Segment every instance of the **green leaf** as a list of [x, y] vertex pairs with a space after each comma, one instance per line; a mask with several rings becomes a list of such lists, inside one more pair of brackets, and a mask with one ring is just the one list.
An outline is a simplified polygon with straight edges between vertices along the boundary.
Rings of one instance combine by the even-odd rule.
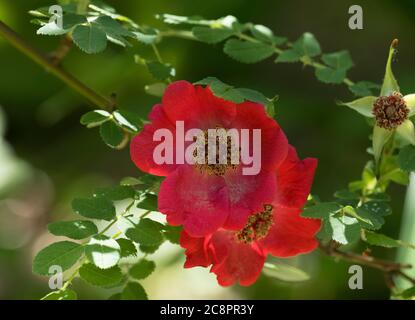
[[77, 25], [82, 24], [87, 22], [87, 18], [83, 15], [80, 15], [72, 13], [67, 13], [63, 15], [62, 20], [63, 25], [63, 29], [68, 30], [72, 28]]
[[121, 282], [123, 275], [119, 266], [114, 266], [108, 269], [103, 270], [90, 263], [86, 263], [88, 264], [83, 264], [79, 271], [79, 274], [82, 279], [88, 283], [95, 286], [106, 287], [112, 286], [117, 284]]
[[332, 202], [327, 202], [329, 203], [319, 203], [313, 206], [308, 207], [304, 208], [302, 213], [301, 215], [302, 217], [320, 219], [326, 219], [331, 215], [339, 211], [342, 207], [342, 206], [336, 203]]
[[140, 179], [133, 177], [126, 177], [121, 180], [120, 185], [125, 186], [134, 186], [143, 184], [143, 183]]
[[82, 116], [80, 122], [83, 125], [87, 126], [87, 128], [92, 128], [98, 126], [102, 124], [110, 119], [111, 115], [110, 113], [104, 110], [95, 110], [87, 113]]
[[272, 44], [280, 45], [284, 43], [285, 38], [279, 37], [274, 36], [274, 34], [272, 30], [267, 27], [263, 25], [254, 25], [252, 26], [251, 26], [250, 30], [253, 36], [260, 41], [267, 42], [271, 43]]
[[114, 120], [122, 127], [135, 133], [137, 133], [143, 125], [142, 121], [139, 115], [136, 114], [132, 112], [126, 111], [117, 110], [113, 112]]
[[109, 147], [114, 148], [119, 148], [122, 144], [123, 146], [124, 138], [124, 134], [123, 130], [119, 127], [112, 121], [108, 121], [108, 122], [103, 123], [100, 128], [100, 133], [101, 137], [103, 140]]
[[68, 289], [64, 290], [61, 290], [52, 292], [48, 294], [40, 300], [77, 300], [77, 295], [75, 291]]
[[365, 230], [363, 240], [371, 245], [378, 246], [380, 246], [388, 248], [392, 248], [399, 247], [400, 245], [398, 241], [391, 238], [385, 235]]
[[107, 43], [107, 38], [105, 32], [96, 26], [94, 25], [77, 25], [73, 32], [72, 36], [74, 43], [83, 51], [89, 54], [93, 54], [98, 53], [105, 50]]
[[310, 33], [306, 32], [293, 44], [293, 49], [295, 50], [303, 56], [314, 57], [320, 54], [321, 54], [321, 49], [319, 44], [314, 35]]
[[344, 50], [345, 51], [341, 51], [322, 55], [322, 61], [328, 65], [330, 67], [337, 70], [342, 70], [346, 71], [350, 69], [354, 64], [352, 60], [349, 52]]
[[357, 241], [360, 237], [360, 226], [359, 222], [356, 218], [340, 215], [338, 216], [332, 216], [328, 219], [324, 221], [324, 228], [326, 233], [331, 236], [332, 239], [341, 244], [345, 245]]
[[145, 194], [143, 199], [137, 204], [137, 208], [143, 209], [145, 210], [157, 212], [158, 210], [158, 199], [156, 195], [146, 193], [148, 194]]
[[326, 67], [316, 68], [315, 73], [317, 79], [324, 83], [341, 84], [346, 77], [346, 71], [343, 69], [335, 69], [328, 67]]
[[379, 85], [375, 83], [367, 81], [361, 81], [356, 83], [349, 87], [352, 93], [359, 97], [372, 96], [373, 96], [373, 93], [371, 89], [380, 89]]
[[140, 245], [139, 247], [140, 251], [146, 254], [152, 254], [154, 253], [160, 248], [161, 244], [162, 243], [152, 246]]
[[164, 235], [167, 240], [174, 244], [179, 244], [180, 242], [180, 236], [182, 229], [182, 227], [173, 226], [167, 225], [165, 225], [164, 228]]
[[371, 201], [364, 203], [362, 206], [362, 208], [369, 211], [373, 214], [384, 217], [389, 215], [392, 214], [392, 209], [390, 205], [386, 202], [384, 201]]
[[403, 291], [400, 295], [403, 299], [413, 299], [411, 298], [415, 297], [415, 287], [411, 287], [413, 288], [409, 288]]
[[207, 77], [195, 83], [195, 85], [208, 85], [212, 91], [214, 95], [223, 99], [234, 102], [235, 103], [241, 103], [245, 100], [244, 99], [243, 95], [238, 90], [231, 86], [223, 82], [216, 78], [212, 77]]
[[67, 221], [55, 222], [48, 225], [49, 232], [57, 236], [65, 236], [69, 238], [77, 240], [86, 238], [98, 233], [98, 229], [94, 223], [90, 221], [80, 220], [76, 220], [74, 221]]
[[121, 249], [117, 241], [113, 239], [102, 235], [92, 237], [85, 248], [85, 253], [89, 260], [96, 266], [101, 269], [109, 269], [117, 264], [121, 257]]
[[293, 49], [288, 49], [290, 50], [286, 50], [281, 53], [280, 53], [275, 61], [275, 63], [287, 63], [296, 62], [300, 61], [303, 55], [299, 52]]
[[121, 294], [121, 300], [147, 300], [148, 298], [146, 293], [144, 289], [139, 283], [133, 282], [129, 282], [124, 289]]
[[163, 80], [167, 79], [171, 77], [175, 77], [176, 73], [175, 69], [170, 65], [168, 64], [164, 64], [157, 61], [150, 61], [145, 63], [149, 71], [154, 78], [158, 80]]
[[415, 171], [415, 146], [411, 145], [408, 145], [401, 149], [399, 153], [398, 160], [399, 165], [401, 169], [407, 172], [411, 172]]
[[141, 261], [132, 266], [130, 270], [129, 269], [129, 273], [133, 278], [138, 280], [146, 278], [154, 271], [156, 266], [154, 262], [144, 259], [141, 260]]
[[135, 191], [132, 187], [128, 186], [124, 186], [120, 185], [121, 186], [117, 186], [105, 188], [99, 188], [95, 190], [94, 195], [96, 197], [100, 197], [107, 198], [112, 201], [118, 201], [126, 199], [133, 199], [135, 196]]
[[155, 84], [146, 85], [144, 89], [147, 94], [158, 97], [162, 97], [167, 87], [168, 86], [164, 83], [153, 83]]
[[194, 27], [192, 30], [193, 35], [199, 40], [206, 43], [213, 44], [218, 43], [224, 40], [225, 40], [234, 34], [234, 31], [231, 29], [221, 28], [199, 27]]
[[288, 282], [299, 282], [306, 281], [310, 279], [310, 277], [307, 273], [302, 270], [287, 264], [279, 263], [265, 263], [263, 270], [264, 274], [270, 277], [280, 280]]
[[202, 25], [209, 26], [215, 21], [209, 20], [207, 20], [199, 16], [181, 16], [169, 14], [159, 14], [155, 17], [160, 20], [161, 20], [165, 23], [170, 24], [183, 24], [198, 25]]
[[146, 219], [141, 219], [139, 223], [133, 228], [128, 229], [126, 233], [127, 237], [133, 241], [142, 245], [152, 247], [160, 245], [164, 241], [163, 236], [161, 232], [162, 228], [162, 225], [152, 220], [145, 218]]
[[235, 39], [230, 39], [225, 43], [224, 50], [225, 53], [236, 60], [243, 63], [254, 63], [259, 62], [273, 55], [275, 50], [270, 46], [259, 42], [251, 42], [243, 41]]
[[362, 207], [360, 207], [355, 210], [358, 216], [363, 219], [363, 221], [359, 219], [359, 223], [360, 223], [362, 227], [371, 230], [376, 230], [380, 229], [385, 222], [384, 218], [380, 215], [373, 213], [373, 212]]
[[100, 219], [109, 221], [115, 217], [116, 213], [115, 207], [110, 200], [104, 198], [96, 197], [97, 198], [83, 199], [78, 198], [73, 200], [72, 205], [73, 210], [78, 214], [85, 217], [93, 219]]
[[65, 241], [54, 243], [41, 250], [34, 259], [32, 268], [34, 273], [41, 275], [49, 275], [49, 268], [52, 266], [58, 266], [62, 268], [62, 271], [68, 270], [71, 267], [79, 260], [83, 253], [84, 249], [82, 245], [73, 242]]
[[133, 242], [128, 239], [122, 238], [116, 240], [120, 247], [121, 253], [121, 258], [133, 256], [135, 256], [137, 255], [137, 251], [136, 247]]
[[97, 18], [94, 22], [97, 26], [101, 28], [107, 35], [111, 36], [115, 35], [116, 36], [132, 36], [132, 33], [126, 29], [115, 20], [109, 16], [104, 15]]

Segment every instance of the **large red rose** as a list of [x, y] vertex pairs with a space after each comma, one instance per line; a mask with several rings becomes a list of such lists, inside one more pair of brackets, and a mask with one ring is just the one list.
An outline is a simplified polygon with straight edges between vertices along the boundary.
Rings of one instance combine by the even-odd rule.
[[250, 285], [254, 283], [260, 274], [268, 254], [278, 257], [289, 257], [314, 250], [318, 245], [315, 236], [320, 227], [320, 221], [301, 217], [301, 209], [305, 203], [311, 187], [317, 163], [315, 159], [310, 158], [300, 161], [294, 148], [290, 148], [287, 158], [277, 171], [276, 177], [277, 183], [277, 191], [272, 201], [263, 203], [263, 209], [259, 211], [253, 211], [245, 222], [245, 226], [239, 231], [226, 230], [222, 228], [204, 237], [197, 238], [189, 235], [186, 231], [182, 231], [180, 243], [186, 250], [185, 268], [200, 266], [207, 267], [211, 265], [211, 272], [216, 273], [219, 285], [228, 286], [238, 282], [242, 285]]
[[[168, 86], [160, 104], [155, 106], [149, 116], [150, 124], [145, 125], [143, 130], [131, 141], [131, 158], [138, 168], [150, 174], [167, 177], [161, 185], [158, 197], [158, 210], [167, 215], [167, 221], [173, 225], [183, 225], [185, 231], [190, 235], [196, 237], [206, 236], [221, 228], [229, 230], [237, 230], [242, 228], [250, 214], [261, 209], [263, 204], [271, 202], [277, 189], [278, 181], [275, 177], [275, 171], [286, 157], [288, 150], [288, 142], [283, 132], [277, 123], [267, 115], [262, 105], [248, 101], [236, 104], [214, 96], [209, 88], [193, 85], [185, 81], [178, 81]], [[210, 165], [201, 166], [188, 164], [157, 164], [153, 157], [153, 151], [160, 142], [152, 140], [156, 131], [163, 128], [171, 131], [175, 137], [177, 121], [183, 121], [185, 131], [196, 128], [205, 131], [209, 129], [261, 129], [261, 169], [257, 175], [244, 175], [242, 171], [245, 165], [224, 165], [218, 168]], [[175, 149], [179, 142], [174, 139]], [[252, 151], [252, 143], [249, 150]]]

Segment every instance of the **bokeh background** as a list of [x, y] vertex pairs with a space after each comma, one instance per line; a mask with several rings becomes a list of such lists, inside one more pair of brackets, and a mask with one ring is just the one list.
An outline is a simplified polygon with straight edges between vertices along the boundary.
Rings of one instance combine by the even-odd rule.
[[[47, 279], [31, 275], [31, 262], [35, 253], [54, 240], [46, 231], [47, 222], [71, 217], [70, 201], [77, 196], [89, 196], [94, 188], [114, 184], [122, 177], [137, 175], [137, 170], [129, 159], [128, 149], [114, 152], [103, 144], [96, 130], [87, 130], [79, 124], [79, 117], [93, 106], [13, 48], [0, 37], [0, 176], [0, 299], [38, 299], [48, 292]], [[302, 157], [313, 156], [320, 160], [313, 191], [323, 199], [330, 199], [334, 191], [346, 187], [348, 182], [359, 178], [361, 171], [369, 156], [365, 151], [369, 144], [370, 129], [362, 117], [349, 109], [337, 106], [335, 100], [352, 98], [346, 87], [321, 84], [315, 79], [312, 69], [304, 68], [299, 64], [274, 64], [271, 59], [255, 65], [243, 65], [227, 57], [222, 51], [222, 45], [213, 46], [181, 39], [165, 39], [159, 47], [164, 59], [176, 67], [178, 79], [196, 81], [208, 76], [215, 76], [228, 83], [261, 91], [270, 96], [280, 94], [277, 110], [279, 122]], [[381, 83], [388, 47], [393, 38], [400, 38], [399, 54], [395, 70], [403, 92], [413, 92], [415, 83], [415, 47], [413, 43], [415, 26], [415, 2], [411, 0], [336, 1], [220, 0], [201, 1], [187, 0], [166, 1], [106, 0], [110, 4], [142, 25], [162, 26], [153, 16], [158, 13], [170, 13], [180, 15], [200, 15], [212, 19], [231, 14], [244, 22], [251, 21], [269, 26], [279, 35], [295, 39], [306, 31], [314, 32], [325, 53], [348, 48], [356, 65], [348, 74], [354, 80], [368, 80]], [[364, 289], [352, 291], [347, 287], [349, 264], [333, 261], [317, 251], [288, 261], [308, 271], [312, 280], [299, 284], [286, 283], [261, 276], [256, 284], [248, 288], [243, 287], [221, 288], [206, 269], [183, 270], [183, 253], [178, 246], [165, 244], [154, 257], [158, 270], [143, 284], [152, 299], [204, 298], [305, 299], [337, 299], [388, 298], [389, 294], [381, 273], [364, 268]], [[145, 95], [143, 87], [153, 81], [145, 69], [134, 63], [133, 54], [151, 55], [144, 45], [137, 44], [127, 50], [111, 45], [103, 54], [87, 55], [74, 48], [64, 62], [65, 67], [87, 84], [106, 95], [116, 92], [121, 106], [135, 110], [145, 116], [158, 99]], [[36, 27], [29, 22], [28, 10], [53, 4], [48, 0], [0, 0], [0, 17], [32, 44], [46, 51], [52, 51], [58, 44], [58, 37], [35, 36]], [[392, 187], [394, 214], [388, 217], [384, 233], [398, 238], [405, 188]], [[358, 3], [364, 8], [364, 30], [351, 31], [348, 27], [348, 7]], [[109, 293], [74, 282], [81, 299], [106, 298]], [[394, 250], [375, 250], [374, 254], [393, 259]]]

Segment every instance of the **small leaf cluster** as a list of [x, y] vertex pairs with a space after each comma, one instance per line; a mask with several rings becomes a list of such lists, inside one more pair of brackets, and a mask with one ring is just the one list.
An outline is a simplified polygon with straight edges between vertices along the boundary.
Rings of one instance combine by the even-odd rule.
[[[154, 261], [148, 259], [147, 256], [157, 251], [161, 244], [167, 240], [177, 245], [179, 238], [180, 228], [167, 225], [148, 218], [147, 215], [157, 210], [157, 197], [153, 191], [158, 189], [159, 179], [147, 175], [137, 178], [127, 177], [117, 186], [97, 189], [91, 198], [77, 198], [72, 201], [72, 210], [83, 219], [53, 222], [48, 225], [48, 229], [51, 234], [70, 239], [56, 242], [42, 249], [35, 257], [33, 263], [33, 273], [44, 276], [52, 276], [50, 269], [54, 266], [59, 266], [64, 273], [65, 283], [61, 289], [48, 294], [42, 299], [49, 300], [72, 300], [77, 299], [76, 293], [69, 288], [74, 278], [78, 277], [88, 284], [104, 288], [119, 288], [120, 292], [109, 299], [148, 299], [145, 290], [138, 281], [147, 278], [154, 271], [156, 266]], [[124, 209], [117, 213], [117, 207], [129, 203]], [[134, 207], [140, 209], [139, 213], [131, 211]], [[117, 230], [111, 236], [112, 229]]]
[[137, 134], [142, 129], [144, 121], [136, 114], [130, 111], [116, 110], [111, 113], [105, 110], [94, 110], [83, 115], [80, 120], [81, 124], [89, 128], [99, 127], [100, 135], [105, 144], [114, 149], [123, 149], [127, 144], [130, 137]]

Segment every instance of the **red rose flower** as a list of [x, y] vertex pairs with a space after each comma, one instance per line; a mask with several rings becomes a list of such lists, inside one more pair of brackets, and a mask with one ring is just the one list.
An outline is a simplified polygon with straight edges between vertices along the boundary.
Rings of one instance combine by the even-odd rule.
[[252, 212], [243, 228], [238, 231], [233, 231], [221, 229], [207, 236], [198, 238], [190, 236], [186, 231], [182, 231], [180, 242], [181, 246], [186, 249], [186, 257], [185, 268], [200, 266], [207, 267], [212, 265], [211, 272], [216, 273], [219, 285], [228, 286], [237, 282], [246, 286], [253, 284], [259, 276], [263, 267], [267, 254], [279, 257], [288, 257], [314, 250], [318, 245], [315, 236], [320, 227], [320, 221], [301, 217], [301, 209], [305, 203], [310, 190], [317, 163], [315, 159], [310, 158], [300, 161], [294, 148], [291, 147], [287, 158], [277, 171], [276, 177], [277, 183], [277, 191], [272, 202], [264, 203], [262, 210]]
[[[221, 228], [233, 230], [242, 229], [250, 213], [261, 210], [263, 203], [269, 203], [274, 197], [278, 182], [275, 178], [275, 171], [286, 157], [288, 150], [288, 142], [283, 132], [277, 123], [267, 115], [262, 105], [248, 101], [236, 104], [214, 96], [209, 88], [193, 85], [185, 81], [178, 81], [168, 86], [160, 104], [155, 106], [149, 116], [150, 124], [145, 125], [143, 130], [131, 141], [131, 158], [138, 168], [150, 174], [167, 177], [161, 185], [158, 197], [158, 210], [167, 215], [167, 221], [173, 225], [183, 225], [185, 231], [190, 235], [196, 237], [206, 236]], [[174, 138], [173, 145], [176, 150], [181, 142], [176, 139], [176, 121], [183, 121], [185, 131], [196, 128], [205, 132], [209, 129], [238, 129], [261, 130], [261, 169], [257, 175], [244, 175], [242, 170], [248, 166], [242, 162], [236, 165], [229, 163], [219, 165], [181, 164], [157, 164], [153, 157], [153, 152], [160, 142], [152, 140], [154, 133], [161, 128], [171, 130]], [[251, 155], [253, 146], [251, 142], [249, 149]], [[185, 142], [185, 148], [191, 143]]]

